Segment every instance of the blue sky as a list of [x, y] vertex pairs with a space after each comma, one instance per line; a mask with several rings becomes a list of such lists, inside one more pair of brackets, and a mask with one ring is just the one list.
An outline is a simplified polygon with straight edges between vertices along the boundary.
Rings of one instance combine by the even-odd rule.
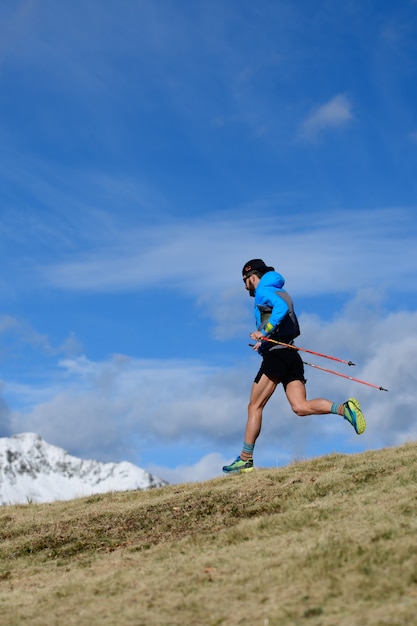
[[[252, 301], [243, 288], [240, 269], [248, 259], [260, 257], [283, 274], [302, 326], [299, 346], [353, 360], [358, 366], [339, 371], [390, 389], [385, 393], [306, 366], [308, 396], [343, 401], [353, 394], [360, 399], [369, 424], [361, 438], [334, 416], [299, 418], [292, 414], [280, 388], [265, 411], [263, 431], [256, 447], [256, 465], [273, 466], [334, 451], [345, 453], [396, 445], [416, 438], [415, 408], [417, 399], [417, 3], [413, 1], [300, 1], [140, 0], [60, 0], [4, 0], [0, 7], [0, 380], [0, 437], [31, 431], [81, 457], [109, 461], [129, 460], [174, 483], [219, 476], [222, 465], [240, 453], [250, 387], [260, 360], [246, 345], [253, 326]], [[306, 360], [336, 370], [332, 363], [313, 357]]]

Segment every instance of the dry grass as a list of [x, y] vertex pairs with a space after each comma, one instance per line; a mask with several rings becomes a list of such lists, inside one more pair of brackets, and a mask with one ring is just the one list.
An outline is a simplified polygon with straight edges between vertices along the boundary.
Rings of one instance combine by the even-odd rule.
[[417, 443], [400, 447], [352, 456], [332, 455], [271, 470], [258, 470], [253, 474], [218, 479], [204, 483], [175, 486], [144, 492], [115, 493], [51, 504], [2, 507], [0, 511], [0, 624], [58, 625], [211, 626], [219, 625], [284, 626], [288, 625], [335, 626], [411, 626], [417, 619]]

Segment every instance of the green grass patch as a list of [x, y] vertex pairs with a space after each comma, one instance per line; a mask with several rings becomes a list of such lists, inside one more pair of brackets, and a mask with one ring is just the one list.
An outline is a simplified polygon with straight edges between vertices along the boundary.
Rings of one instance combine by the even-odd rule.
[[32, 504], [0, 507], [0, 606], [2, 623], [10, 625], [99, 624], [119, 626], [233, 625], [404, 626], [414, 623], [417, 610], [417, 443], [355, 455], [330, 455], [281, 468], [259, 470], [249, 475], [225, 477], [201, 483], [172, 486], [144, 492], [111, 493], [65, 502], [40, 505]]

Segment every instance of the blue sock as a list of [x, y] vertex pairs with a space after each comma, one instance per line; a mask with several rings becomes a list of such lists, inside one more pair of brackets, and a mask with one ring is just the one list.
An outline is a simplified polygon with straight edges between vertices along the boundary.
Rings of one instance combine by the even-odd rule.
[[339, 410], [342, 405], [339, 404], [334, 402], [331, 407], [331, 413], [340, 415], [340, 414]]
[[250, 444], [246, 442], [244, 442], [242, 450], [242, 453], [245, 453], [246, 456], [252, 457], [255, 444]]

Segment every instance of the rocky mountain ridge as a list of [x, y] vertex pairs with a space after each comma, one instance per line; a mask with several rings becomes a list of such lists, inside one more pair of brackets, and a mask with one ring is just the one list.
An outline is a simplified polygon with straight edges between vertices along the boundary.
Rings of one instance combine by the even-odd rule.
[[70, 455], [63, 449], [48, 443], [35, 433], [24, 433], [5, 438], [0, 438], [0, 505], [11, 504], [51, 502], [57, 500], [66, 500], [89, 495], [113, 491], [142, 490], [164, 486], [167, 482], [154, 476], [145, 470], [129, 462], [104, 463], [93, 460], [84, 460]]

